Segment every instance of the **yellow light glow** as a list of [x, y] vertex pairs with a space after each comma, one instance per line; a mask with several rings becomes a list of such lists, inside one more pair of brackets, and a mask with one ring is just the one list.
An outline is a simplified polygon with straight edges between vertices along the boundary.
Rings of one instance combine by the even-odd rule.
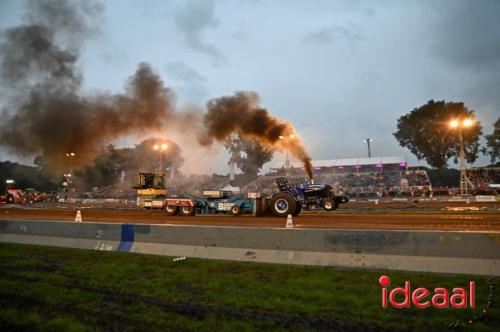
[[168, 145], [166, 143], [162, 143], [164, 144], [161, 144], [161, 148], [162, 150], [166, 150], [168, 147]]
[[279, 139], [283, 140], [285, 137], [280, 135], [279, 138]]
[[471, 119], [465, 119], [463, 122], [463, 126], [465, 127], [469, 127], [473, 125], [474, 123], [475, 122]]
[[290, 134], [289, 137], [290, 139], [294, 139], [295, 137], [295, 135], [294, 134]]
[[457, 128], [459, 126], [459, 122], [456, 120], [452, 120], [450, 123], [450, 127], [453, 128]]
[[155, 144], [153, 147], [154, 150], [157, 150], [161, 147], [157, 144]]

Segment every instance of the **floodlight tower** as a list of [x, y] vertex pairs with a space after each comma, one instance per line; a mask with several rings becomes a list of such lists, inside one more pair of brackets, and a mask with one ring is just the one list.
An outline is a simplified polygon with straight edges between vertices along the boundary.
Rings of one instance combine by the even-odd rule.
[[160, 144], [155, 144], [152, 149], [159, 152], [159, 169], [162, 174], [164, 172], [163, 165], [163, 152], [167, 150], [168, 149], [168, 145], [165, 143], [158, 143]]
[[467, 176], [466, 171], [465, 151], [464, 149], [463, 134], [462, 132], [464, 128], [469, 128], [475, 124], [475, 120], [471, 118], [467, 118], [463, 120], [456, 119], [449, 122], [449, 124], [452, 129], [458, 129], [459, 140], [460, 146], [459, 156], [460, 174], [460, 195], [467, 195], [469, 186], [472, 190], [473, 185]]
[[[285, 144], [289, 144], [293, 143], [293, 139], [294, 141], [296, 137], [294, 134], [291, 134], [287, 136], [279, 136], [279, 139], [282, 140]], [[285, 152], [286, 152], [285, 169], [285, 175], [288, 175], [288, 169], [290, 169], [291, 165], [289, 158], [289, 151], [288, 147], [286, 147]]]

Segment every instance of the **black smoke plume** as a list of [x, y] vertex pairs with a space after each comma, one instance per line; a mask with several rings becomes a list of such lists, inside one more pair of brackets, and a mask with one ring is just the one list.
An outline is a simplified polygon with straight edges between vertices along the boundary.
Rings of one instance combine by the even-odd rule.
[[2, 113], [3, 122], [0, 126], [0, 143], [17, 152], [28, 155], [42, 153], [51, 165], [58, 168], [64, 164], [65, 153], [77, 154], [71, 164], [82, 165], [90, 162], [104, 144], [126, 134], [145, 132], [151, 129], [160, 129], [170, 120], [172, 112], [172, 93], [148, 64], [141, 63], [135, 74], [130, 77], [126, 84], [125, 93], [116, 95], [104, 94], [93, 96], [85, 96], [81, 94], [82, 74], [77, 63], [81, 46], [85, 39], [92, 36], [94, 20], [88, 15], [98, 16], [99, 7], [86, 1], [79, 3], [59, 0], [51, 1], [30, 2], [25, 25], [9, 29], [3, 32], [0, 47], [0, 71], [2, 87], [6, 88], [8, 102]]
[[200, 143], [203, 145], [210, 145], [215, 140], [221, 142], [226, 141], [232, 133], [237, 133], [244, 138], [257, 140], [259, 143], [272, 150], [281, 150], [288, 149], [292, 155], [301, 160], [308, 175], [311, 180], [313, 177], [311, 159], [305, 149], [298, 136], [294, 127], [291, 123], [278, 119], [271, 115], [266, 109], [259, 106], [259, 98], [257, 94], [253, 92], [237, 92], [232, 96], [227, 96], [211, 100], [207, 104], [207, 111], [204, 117], [204, 132], [200, 137]]

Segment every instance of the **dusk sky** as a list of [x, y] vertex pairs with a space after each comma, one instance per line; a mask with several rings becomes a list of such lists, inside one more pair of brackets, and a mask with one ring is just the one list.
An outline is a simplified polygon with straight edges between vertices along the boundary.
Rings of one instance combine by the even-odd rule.
[[[256, 91], [261, 97], [261, 104], [277, 117], [291, 121], [296, 127], [313, 159], [365, 157], [367, 148], [362, 140], [367, 137], [373, 138], [373, 156], [406, 156], [411, 165], [416, 165], [416, 160], [408, 150], [400, 147], [392, 134], [396, 129], [397, 118], [430, 100], [462, 101], [475, 112], [483, 127], [483, 133], [488, 134], [493, 130], [492, 124], [500, 115], [500, 1], [228, 1], [103, 1], [104, 11], [94, 38], [85, 41], [80, 62], [87, 92], [104, 91], [121, 92], [126, 80], [136, 69], [139, 62], [148, 62], [160, 73], [166, 85], [175, 90], [179, 107], [190, 105], [203, 106], [207, 100], [242, 90]], [[24, 10], [24, 1], [0, 0], [0, 30], [20, 24]], [[222, 146], [214, 170], [227, 170]], [[117, 143], [125, 146], [136, 143], [134, 138], [126, 138]], [[0, 159], [17, 158], [10, 153], [0, 151]], [[481, 155], [475, 166], [488, 164], [488, 159]], [[19, 161], [30, 162], [30, 158], [20, 158]], [[276, 161], [282, 160], [282, 154], [277, 154]]]

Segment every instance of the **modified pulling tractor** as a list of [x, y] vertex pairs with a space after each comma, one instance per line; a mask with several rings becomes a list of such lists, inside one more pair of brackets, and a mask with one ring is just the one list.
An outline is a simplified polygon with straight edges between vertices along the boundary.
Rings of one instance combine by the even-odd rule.
[[328, 211], [335, 210], [342, 203], [348, 202], [348, 198], [335, 192], [330, 184], [322, 184], [302, 183], [291, 187], [286, 177], [279, 177], [276, 181], [280, 191], [270, 197], [264, 197], [259, 193], [248, 193], [246, 198], [235, 195], [228, 191], [218, 190], [211, 190], [203, 191], [202, 197], [179, 197], [167, 196], [167, 191], [165, 187], [165, 176], [161, 173], [139, 173], [133, 186], [137, 191], [137, 207], [163, 209], [170, 217], [177, 214], [187, 216], [198, 214], [230, 214], [235, 215], [246, 214], [261, 215], [268, 211], [277, 216], [297, 215], [304, 209], [313, 209], [320, 208]]
[[334, 191], [332, 185], [328, 184], [301, 183], [291, 187], [286, 177], [279, 177], [276, 180], [280, 192], [272, 196], [269, 203], [269, 206], [274, 215], [278, 216], [297, 215], [304, 209], [322, 208], [327, 211], [331, 211], [337, 209], [339, 204], [349, 202], [348, 197]]

